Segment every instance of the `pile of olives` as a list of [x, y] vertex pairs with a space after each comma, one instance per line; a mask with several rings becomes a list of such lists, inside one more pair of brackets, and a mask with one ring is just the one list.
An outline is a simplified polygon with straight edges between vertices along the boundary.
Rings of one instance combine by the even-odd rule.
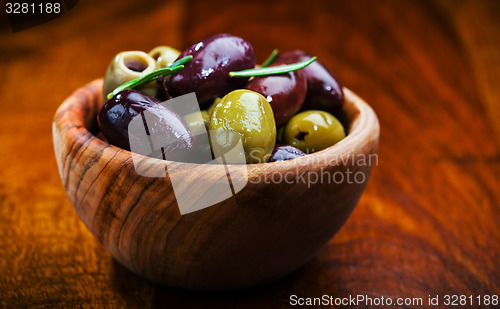
[[[161, 143], [166, 146], [147, 155], [163, 159], [186, 161], [186, 152], [208, 151], [213, 158], [230, 151], [236, 142], [227, 136], [227, 132], [237, 133], [228, 136], [236, 137], [242, 142], [246, 163], [274, 162], [297, 158], [332, 146], [345, 137], [345, 131], [341, 123], [334, 115], [338, 115], [344, 103], [344, 95], [341, 86], [334, 75], [319, 62], [303, 51], [297, 50], [274, 54], [263, 64], [261, 69], [257, 68], [253, 46], [243, 39], [229, 34], [219, 34], [198, 42], [182, 52], [167, 46], [159, 46], [147, 53], [139, 51], [121, 52], [112, 60], [106, 72], [103, 87], [103, 105], [98, 115], [99, 127], [105, 139], [111, 144], [129, 150], [130, 146], [148, 142], [128, 132], [132, 119], [147, 110], [155, 124], [149, 128], [161, 136]], [[201, 114], [180, 115], [160, 103], [164, 100], [192, 93], [196, 94]], [[135, 88], [118, 91], [117, 87], [155, 73], [160, 69], [168, 69], [175, 65], [181, 59], [184, 66], [178, 66], [168, 74], [159, 75]], [[197, 143], [196, 137], [199, 133], [208, 131], [210, 136], [209, 149], [203, 149]], [[309, 59], [307, 66], [299, 69], [289, 69], [299, 62], [304, 62]], [[261, 70], [268, 69], [276, 71], [268, 74]]]

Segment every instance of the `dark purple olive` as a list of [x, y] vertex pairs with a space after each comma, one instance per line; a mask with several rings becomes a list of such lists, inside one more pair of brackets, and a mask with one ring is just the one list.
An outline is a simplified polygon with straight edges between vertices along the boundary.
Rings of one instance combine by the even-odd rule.
[[274, 148], [268, 161], [269, 162], [283, 161], [292, 159], [307, 155], [304, 152], [294, 146], [281, 144], [276, 144]]
[[[301, 70], [282, 74], [265, 76], [254, 77], [245, 87], [245, 88], [259, 93], [263, 95], [271, 105], [277, 127], [284, 125], [303, 105], [307, 90], [307, 82], [304, 73]], [[282, 65], [280, 63], [276, 63], [270, 66]]]
[[[137, 91], [127, 89], [120, 92], [104, 104], [98, 115], [98, 121], [100, 130], [109, 143], [127, 150], [131, 150], [132, 144], [132, 150], [141, 154], [163, 159], [180, 160], [189, 152], [194, 148], [192, 134], [183, 119], [176, 113], [161, 104], [159, 100], [155, 98], [147, 96]], [[132, 121], [139, 126], [131, 126]], [[133, 132], [128, 130], [132, 128]]]
[[255, 56], [253, 48], [249, 43], [241, 38], [227, 34], [218, 34], [210, 37], [200, 42], [193, 45], [181, 53], [178, 59], [191, 55], [194, 57], [185, 66], [181, 71], [172, 75], [169, 79], [167, 85], [171, 95], [174, 97], [192, 92], [196, 92], [197, 98], [202, 108], [208, 105], [211, 101], [217, 97], [221, 97], [233, 90], [242, 88], [248, 80], [248, 77], [230, 77], [229, 72], [255, 68]]
[[[322, 110], [330, 113], [334, 113], [341, 109], [344, 103], [344, 95], [342, 87], [333, 73], [332, 73], [323, 66], [320, 61], [317, 60], [302, 70], [306, 76], [307, 82], [307, 95], [302, 110]], [[285, 63], [289, 64], [307, 60], [312, 57], [302, 50], [293, 50], [278, 54], [274, 61], [278, 63]]]

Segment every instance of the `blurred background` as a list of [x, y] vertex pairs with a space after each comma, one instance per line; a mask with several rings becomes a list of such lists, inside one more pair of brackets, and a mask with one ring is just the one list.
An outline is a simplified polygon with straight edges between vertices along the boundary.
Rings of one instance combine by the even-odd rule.
[[[451, 294], [491, 295], [500, 292], [500, 89], [500, 2], [463, 0], [298, 1], [294, 0], [218, 1], [151, 1], [85, 0], [50, 22], [13, 33], [2, 9], [0, 40], [0, 307], [130, 307], [218, 307], [274, 308], [287, 307], [292, 294], [308, 297], [357, 295], [416, 297]], [[158, 45], [169, 45], [181, 50], [204, 38], [217, 33], [229, 33], [240, 36], [252, 43], [260, 64], [275, 47], [280, 50], [303, 49], [316, 56], [338, 77], [341, 83], [365, 99], [377, 112], [381, 125], [379, 163], [358, 206], [346, 224], [318, 256], [296, 273], [278, 282], [250, 290], [217, 294], [185, 292], [155, 285], [136, 276], [112, 260], [81, 222], [67, 199], [58, 174], [52, 145], [51, 124], [56, 108], [78, 87], [103, 76], [111, 59], [120, 51], [135, 50], [148, 51]]]

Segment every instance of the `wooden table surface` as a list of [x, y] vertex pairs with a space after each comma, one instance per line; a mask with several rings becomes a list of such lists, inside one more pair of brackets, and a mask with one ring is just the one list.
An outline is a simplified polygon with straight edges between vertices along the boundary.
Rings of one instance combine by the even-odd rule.
[[[225, 308], [288, 308], [290, 294], [305, 297], [364, 295], [372, 297], [422, 297], [423, 306], [398, 306], [402, 308], [425, 308], [428, 296], [439, 296], [439, 305], [432, 308], [452, 308], [444, 305], [445, 295], [500, 295], [500, 19], [500, 1], [289, 1], [153, 1], [108, 1], [86, 0], [58, 19], [14, 34], [8, 28], [0, 33], [0, 308], [38, 307], [155, 308]], [[52, 145], [51, 122], [56, 108], [74, 89], [102, 75], [113, 55], [122, 50], [149, 50], [157, 45], [166, 44], [182, 49], [207, 36], [222, 32], [242, 36], [254, 45], [258, 62], [262, 62], [272, 49], [306, 49], [334, 71], [345, 86], [351, 88], [372, 105], [380, 118], [381, 134], [379, 160], [364, 194], [348, 222], [321, 252], [300, 270], [278, 282], [249, 290], [226, 293], [195, 293], [158, 286], [136, 276], [113, 260], [82, 224], [67, 198], [58, 174]]]

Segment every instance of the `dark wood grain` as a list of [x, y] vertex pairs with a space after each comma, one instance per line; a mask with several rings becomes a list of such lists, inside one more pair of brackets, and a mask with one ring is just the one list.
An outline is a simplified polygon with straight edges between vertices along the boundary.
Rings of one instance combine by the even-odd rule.
[[[498, 73], [500, 12], [497, 1], [285, 1], [218, 2], [108, 1], [90, 1], [82, 1], [69, 13], [44, 25], [14, 34], [3, 31], [0, 36], [1, 93], [0, 134], [0, 307], [60, 307], [145, 308], [218, 307], [269, 308], [288, 307], [289, 295], [318, 296], [325, 294], [336, 296], [363, 294], [372, 296], [411, 297], [452, 294], [498, 294], [500, 289], [500, 154]], [[185, 292], [155, 285], [136, 276], [115, 262], [89, 232], [71, 207], [58, 175], [51, 138], [51, 121], [56, 108], [73, 90], [102, 75], [112, 56], [120, 50], [148, 50], [160, 43], [182, 48], [204, 37], [219, 32], [227, 32], [242, 36], [252, 42], [260, 62], [276, 47], [282, 49], [303, 48], [316, 55], [335, 72], [341, 81], [371, 104], [379, 116], [381, 127], [379, 163], [358, 206], [346, 224], [317, 257], [296, 273], [271, 285], [235, 293], [211, 294]]]

